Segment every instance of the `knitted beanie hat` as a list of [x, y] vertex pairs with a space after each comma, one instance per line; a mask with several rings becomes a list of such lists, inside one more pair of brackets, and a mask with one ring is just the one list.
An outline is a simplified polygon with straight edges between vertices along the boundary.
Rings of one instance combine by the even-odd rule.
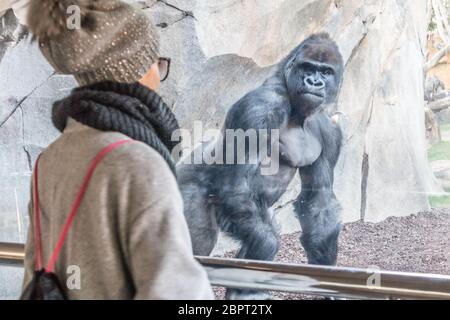
[[[121, 1], [117, 0], [31, 0], [28, 16], [28, 26], [38, 41], [41, 51], [57, 72], [74, 75], [80, 85], [85, 85], [106, 80], [129, 83], [137, 81], [143, 77], [157, 60], [159, 55], [159, 35], [156, 29], [143, 11]], [[75, 21], [77, 13], [80, 28], [76, 28]]]

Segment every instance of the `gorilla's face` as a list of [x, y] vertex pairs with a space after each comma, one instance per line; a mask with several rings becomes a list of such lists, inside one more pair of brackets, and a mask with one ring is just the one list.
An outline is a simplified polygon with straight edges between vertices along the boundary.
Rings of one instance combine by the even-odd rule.
[[325, 104], [334, 102], [336, 98], [342, 77], [342, 59], [336, 46], [331, 40], [325, 41], [320, 41], [304, 43], [300, 46], [285, 67], [285, 77], [290, 101], [293, 111], [305, 118], [318, 110]]

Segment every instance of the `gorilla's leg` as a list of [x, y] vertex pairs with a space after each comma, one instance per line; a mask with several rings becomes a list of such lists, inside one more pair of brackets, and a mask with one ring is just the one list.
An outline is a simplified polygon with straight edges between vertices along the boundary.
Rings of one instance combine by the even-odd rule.
[[178, 168], [179, 179], [179, 183], [184, 203], [184, 212], [189, 229], [192, 243], [193, 251], [195, 255], [205, 256], [209, 256], [214, 248], [217, 241], [219, 232], [218, 225], [216, 221], [215, 206], [210, 203], [207, 189], [204, 186], [203, 180], [200, 173], [192, 174], [191, 168]]
[[[273, 216], [267, 208], [261, 208], [254, 202], [249, 203], [248, 197], [240, 201], [235, 198], [232, 205], [227, 207], [223, 215], [219, 215], [219, 223], [223, 229], [235, 239], [240, 241], [241, 247], [236, 257], [242, 259], [272, 261], [278, 250], [278, 235], [273, 222]], [[265, 299], [269, 297], [264, 291], [229, 289], [227, 291], [226, 298], [235, 300], [242, 299]]]
[[333, 166], [322, 155], [314, 164], [299, 169], [302, 181], [302, 190], [295, 204], [295, 210], [299, 218], [302, 229], [301, 243], [305, 249], [310, 264], [329, 265], [335, 265], [337, 260], [338, 244], [338, 238], [341, 228], [339, 214], [340, 206], [333, 192]]

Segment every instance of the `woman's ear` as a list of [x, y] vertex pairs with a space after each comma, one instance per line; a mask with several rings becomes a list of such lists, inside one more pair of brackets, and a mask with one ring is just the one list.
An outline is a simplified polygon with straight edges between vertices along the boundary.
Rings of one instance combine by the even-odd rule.
[[160, 76], [159, 71], [158, 64], [159, 63], [155, 62], [148, 71], [139, 81], [139, 83], [145, 86], [154, 91], [158, 90], [160, 86]]

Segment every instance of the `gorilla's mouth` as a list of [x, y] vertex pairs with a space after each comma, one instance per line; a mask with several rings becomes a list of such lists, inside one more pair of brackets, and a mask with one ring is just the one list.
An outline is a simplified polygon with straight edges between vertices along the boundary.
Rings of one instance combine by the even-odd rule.
[[324, 98], [324, 94], [323, 93], [315, 92], [304, 92], [303, 95], [313, 96], [319, 98], [323, 99]]

